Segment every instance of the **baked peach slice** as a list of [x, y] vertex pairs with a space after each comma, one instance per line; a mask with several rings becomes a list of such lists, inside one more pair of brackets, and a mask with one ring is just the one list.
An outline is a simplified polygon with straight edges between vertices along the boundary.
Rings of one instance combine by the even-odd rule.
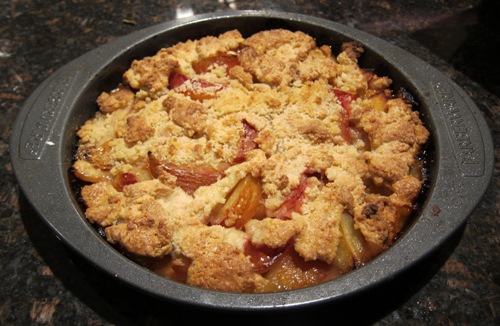
[[160, 178], [163, 173], [167, 173], [177, 178], [176, 179], [175, 184], [187, 193], [191, 195], [201, 186], [208, 186], [216, 182], [225, 176], [224, 171], [208, 165], [183, 165], [162, 161], [156, 157], [152, 152], [148, 153], [149, 167], [149, 171], [154, 178]]
[[362, 264], [370, 259], [372, 255], [367, 242], [361, 232], [354, 227], [354, 220], [349, 214], [345, 213], [341, 215], [340, 224], [340, 228], [342, 235], [337, 250], [337, 254], [334, 260], [334, 265], [338, 267], [340, 271], [344, 273], [361, 266]]
[[259, 213], [262, 209], [262, 190], [259, 181], [255, 178], [249, 175], [248, 175], [237, 183], [235, 187], [227, 199], [224, 205], [215, 211], [209, 219], [209, 224], [214, 225], [222, 225], [226, 227], [233, 227], [240, 229], [251, 219]]
[[330, 267], [327, 263], [318, 260], [314, 261], [305, 261], [293, 248], [293, 243], [287, 245], [283, 253], [277, 258], [275, 263], [271, 266], [269, 270], [264, 276], [268, 281], [262, 292], [272, 292], [296, 289], [312, 285], [317, 284], [331, 278], [332, 271]]
[[384, 112], [387, 111], [387, 104], [388, 98], [384, 92], [379, 92], [369, 97], [370, 106], [371, 106], [373, 110], [380, 111]]

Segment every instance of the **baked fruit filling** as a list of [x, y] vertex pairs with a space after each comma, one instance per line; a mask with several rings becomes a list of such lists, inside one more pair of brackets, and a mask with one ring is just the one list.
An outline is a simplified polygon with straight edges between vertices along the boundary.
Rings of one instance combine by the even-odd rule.
[[73, 168], [75, 176], [85, 182], [80, 194], [86, 206], [86, 218], [103, 231], [107, 240], [133, 260], [159, 274], [177, 281], [210, 289], [234, 292], [269, 292], [296, 289], [330, 280], [361, 266], [392, 245], [415, 206], [423, 185], [421, 151], [429, 136], [410, 100], [391, 91], [391, 79], [357, 65], [363, 50], [357, 43], [345, 43], [336, 55], [328, 45], [319, 46], [312, 37], [301, 32], [278, 29], [263, 31], [245, 38], [236, 30], [163, 48], [155, 55], [134, 61], [123, 75], [123, 82], [111, 91], [102, 93], [97, 100], [99, 111], [78, 130], [79, 141]]

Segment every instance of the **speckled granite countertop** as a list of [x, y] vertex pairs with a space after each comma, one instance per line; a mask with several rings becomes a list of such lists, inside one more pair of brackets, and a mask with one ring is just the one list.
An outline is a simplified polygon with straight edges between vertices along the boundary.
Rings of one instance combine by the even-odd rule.
[[[283, 0], [243, 1], [238, 0], [106, 1], [42, 1], [13, 0], [0, 2], [0, 106], [2, 117], [0, 123], [0, 325], [121, 325], [218, 324], [243, 322], [301, 325], [323, 324], [428, 325], [500, 325], [500, 219], [500, 174], [498, 162], [500, 151], [498, 142], [500, 130], [500, 66], [495, 48], [500, 46], [499, 2], [495, 0], [435, 0], [419, 1], [397, 0], [321, 1]], [[64, 64], [84, 53], [115, 38], [152, 25], [188, 15], [235, 9], [270, 9], [301, 13], [325, 18], [364, 30], [399, 46], [423, 59], [443, 72], [460, 85], [483, 112], [494, 138], [496, 164], [492, 183], [484, 198], [471, 216], [463, 231], [421, 267], [403, 276], [396, 288], [384, 290], [354, 306], [347, 304], [340, 310], [324, 309], [305, 314], [243, 316], [195, 310], [159, 302], [118, 283], [69, 251], [37, 216], [21, 193], [13, 174], [9, 153], [9, 139], [13, 122], [24, 101], [43, 80]]]

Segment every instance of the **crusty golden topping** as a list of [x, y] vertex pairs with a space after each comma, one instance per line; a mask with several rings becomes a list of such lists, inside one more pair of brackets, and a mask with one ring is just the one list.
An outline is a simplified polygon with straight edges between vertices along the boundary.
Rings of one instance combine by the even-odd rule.
[[133, 61], [123, 76], [122, 84], [98, 97], [99, 112], [78, 130], [79, 144], [74, 165], [75, 176], [91, 184], [83, 187], [81, 194], [86, 206], [86, 218], [104, 229], [107, 240], [135, 257], [152, 257], [159, 262], [150, 268], [161, 274], [192, 285], [230, 292], [260, 292], [292, 289], [322, 282], [360, 266], [392, 244], [413, 207], [423, 183], [418, 156], [429, 135], [413, 108], [390, 91], [391, 79], [357, 65], [364, 49], [357, 43], [344, 43], [340, 53], [334, 54], [328, 45], [318, 46], [312, 37], [302, 32], [279, 29], [263, 31], [245, 38], [236, 30], [196, 40], [189, 40], [161, 50], [155, 55]]

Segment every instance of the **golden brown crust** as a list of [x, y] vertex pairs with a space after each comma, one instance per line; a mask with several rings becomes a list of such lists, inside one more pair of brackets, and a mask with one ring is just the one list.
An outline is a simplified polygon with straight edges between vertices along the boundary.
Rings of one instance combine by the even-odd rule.
[[117, 110], [122, 109], [129, 107], [134, 104], [135, 95], [130, 89], [121, 87], [110, 93], [104, 92], [97, 98], [97, 103], [101, 112], [106, 113], [111, 113]]
[[[317, 46], [313, 38], [303, 33], [284, 30], [262, 31], [245, 39], [238, 31], [187, 41], [161, 50], [155, 55], [134, 61], [123, 76], [123, 85], [97, 99], [100, 111], [77, 131], [80, 141], [74, 168], [76, 175], [93, 183], [82, 188], [82, 196], [87, 206], [86, 215], [89, 221], [105, 228], [107, 239], [136, 255], [185, 257], [182, 266], [188, 284], [224, 291], [253, 292], [265, 288], [267, 280], [246, 249], [249, 244], [257, 248], [278, 252], [291, 243], [304, 263], [318, 261], [334, 265], [342, 235], [341, 216], [350, 216], [366, 241], [383, 248], [391, 244], [422, 188], [416, 157], [430, 135], [412, 107], [401, 99], [393, 97], [389, 88], [391, 79], [360, 68], [357, 61], [364, 51], [358, 43], [346, 43], [336, 57], [327, 45]], [[253, 198], [238, 198], [234, 189], [248, 176], [257, 181], [259, 190], [242, 191]], [[254, 210], [247, 222], [248, 207]], [[223, 209], [228, 215], [221, 218], [219, 213]]]
[[[372, 147], [376, 148], [382, 144], [397, 141], [405, 143], [413, 147], [418, 148], [427, 140], [429, 134], [422, 124], [418, 117], [418, 113], [412, 111], [410, 106], [401, 99], [392, 99], [387, 102], [387, 112], [377, 111], [373, 110], [365, 113], [361, 119], [359, 124], [368, 134], [371, 140]], [[411, 154], [415, 154], [414, 150]]]
[[282, 248], [296, 235], [299, 230], [298, 224], [291, 220], [284, 220], [273, 218], [266, 218], [262, 220], [250, 220], [245, 226], [246, 232], [253, 244], [258, 245], [265, 245], [271, 248]]
[[119, 192], [108, 182], [95, 183], [82, 189], [82, 197], [88, 208], [85, 214], [89, 220], [104, 227], [108, 241], [118, 244], [129, 251], [139, 255], [159, 257], [170, 253], [172, 249], [170, 241], [172, 234], [168, 219], [164, 218], [166, 214], [163, 207], [156, 199], [167, 198], [172, 194], [172, 190], [157, 180], [152, 180], [129, 185], [124, 187], [123, 192]]
[[355, 222], [367, 241], [381, 246], [387, 248], [394, 240], [394, 238], [399, 230], [397, 227], [399, 222], [398, 215], [396, 208], [387, 197], [374, 194], [369, 194], [366, 198], [364, 206], [358, 209], [358, 214], [355, 215]]
[[194, 132], [199, 133], [206, 129], [206, 109], [200, 103], [184, 98], [180, 98], [172, 96], [168, 96], [162, 103], [164, 107], [169, 113], [171, 118], [174, 123], [187, 130], [188, 135], [192, 136]]
[[124, 195], [116, 190], [109, 182], [100, 182], [84, 187], [81, 194], [84, 201], [87, 206], [86, 216], [90, 221], [105, 227], [113, 224], [120, 216], [120, 212], [125, 203]]
[[171, 229], [163, 218], [165, 214], [163, 207], [154, 200], [148, 200], [139, 205], [136, 211], [123, 217], [124, 221], [110, 226], [105, 229], [106, 236], [109, 242], [119, 244], [128, 251], [139, 255], [153, 257], [161, 257], [170, 253], [172, 249], [171, 242]]
[[394, 141], [389, 143], [385, 143], [373, 151], [364, 153], [364, 156], [367, 162], [370, 173], [373, 175], [374, 180], [378, 185], [385, 181], [391, 184], [399, 180], [403, 177], [408, 174], [410, 168], [414, 163], [414, 156], [409, 151], [410, 147], [405, 143]]
[[309, 194], [307, 203], [303, 207], [302, 214], [298, 214], [293, 217], [297, 221], [300, 226], [300, 230], [295, 240], [294, 248], [306, 261], [315, 260], [321, 260], [331, 264], [336, 255], [338, 243], [341, 236], [339, 220], [344, 208], [341, 204], [336, 201], [333, 190], [329, 187], [324, 187], [322, 190], [313, 188], [309, 192], [316, 194]]
[[176, 247], [176, 250], [192, 260], [191, 264], [188, 271], [188, 283], [198, 286], [224, 291], [251, 292], [255, 291], [264, 280], [262, 277], [254, 272], [252, 264], [246, 257], [243, 250], [245, 240], [244, 233], [235, 230], [230, 228], [224, 228], [220, 226], [214, 226], [209, 228], [200, 226], [196, 226], [186, 228], [177, 234], [174, 239]]
[[132, 115], [127, 118], [127, 132], [124, 140], [128, 143], [135, 143], [140, 141], [143, 142], [153, 136], [155, 132], [155, 129], [151, 127], [148, 121], [142, 116]]
[[168, 85], [168, 76], [176, 69], [178, 69], [178, 63], [170, 58], [170, 51], [166, 50], [162, 50], [154, 57], [149, 57], [139, 61], [133, 61], [131, 69], [125, 73], [123, 77], [126, 84], [130, 85], [132, 88], [144, 90], [153, 94], [163, 91]]
[[315, 41], [310, 36], [300, 32], [293, 32], [285, 30], [275, 30], [271, 31], [265, 31], [253, 35], [245, 40], [242, 44], [242, 49], [239, 54], [238, 58], [242, 67], [253, 76], [255, 81], [273, 85], [288, 85], [292, 82], [297, 79], [299, 63], [308, 57], [310, 50], [316, 47]]

